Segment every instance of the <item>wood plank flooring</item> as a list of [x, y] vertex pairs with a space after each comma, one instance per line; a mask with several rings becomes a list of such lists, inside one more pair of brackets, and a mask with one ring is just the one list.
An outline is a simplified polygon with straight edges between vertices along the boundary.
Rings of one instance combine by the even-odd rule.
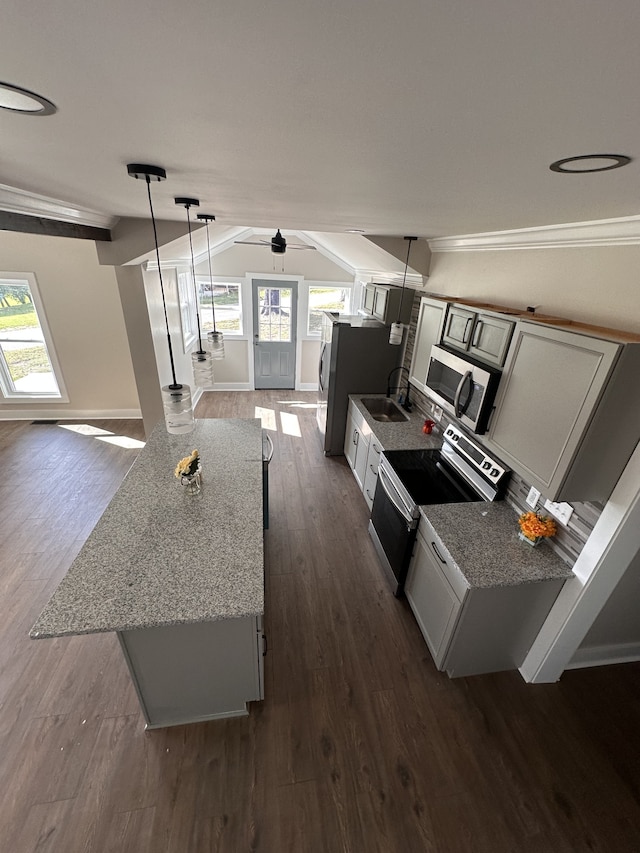
[[[392, 597], [367, 535], [367, 508], [344, 458], [324, 458], [316, 431], [313, 393], [275, 392], [205, 394], [198, 406], [198, 417], [253, 417], [257, 405], [272, 419], [275, 451], [270, 470], [270, 527], [265, 536], [268, 643], [265, 702], [252, 704], [249, 717], [147, 732], [115, 635], [31, 641], [28, 632], [138, 452], [54, 425], [0, 422], [0, 849], [1, 853], [229, 853], [581, 853], [637, 853], [640, 849], [640, 666], [635, 664], [569, 672], [555, 685], [527, 686], [516, 672], [451, 680], [436, 670], [406, 602]], [[91, 424], [118, 435], [142, 439], [141, 421], [102, 421]]]

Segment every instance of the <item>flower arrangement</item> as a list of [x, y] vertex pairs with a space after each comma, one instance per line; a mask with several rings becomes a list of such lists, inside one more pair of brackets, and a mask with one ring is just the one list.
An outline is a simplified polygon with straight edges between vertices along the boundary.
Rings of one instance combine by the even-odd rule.
[[175, 469], [175, 478], [188, 477], [196, 473], [201, 466], [200, 461], [199, 453], [197, 449], [194, 449], [190, 456], [181, 459]]
[[529, 511], [521, 514], [518, 520], [521, 532], [520, 537], [535, 544], [542, 538], [550, 537], [556, 534], [557, 528], [555, 521], [550, 516], [542, 515], [534, 511]]

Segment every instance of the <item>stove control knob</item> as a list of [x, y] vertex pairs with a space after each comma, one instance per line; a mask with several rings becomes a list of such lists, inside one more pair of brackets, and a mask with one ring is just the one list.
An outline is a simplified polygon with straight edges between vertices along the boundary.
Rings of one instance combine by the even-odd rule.
[[490, 476], [493, 477], [497, 477], [499, 474], [500, 473], [498, 468], [493, 468], [490, 473]]
[[485, 470], [490, 468], [491, 467], [491, 463], [488, 461], [484, 461], [482, 464], [482, 468], [485, 469]]
[[457, 433], [456, 435], [452, 430], [451, 437], [451, 438], [454, 442], [458, 442], [460, 437]]

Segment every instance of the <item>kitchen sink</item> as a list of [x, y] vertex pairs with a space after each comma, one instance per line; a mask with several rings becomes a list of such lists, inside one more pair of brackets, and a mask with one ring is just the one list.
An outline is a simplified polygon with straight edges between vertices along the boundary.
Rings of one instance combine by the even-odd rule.
[[375, 398], [361, 398], [360, 402], [374, 420], [382, 422], [401, 422], [409, 420], [408, 416], [402, 411], [396, 403], [389, 398], [383, 397]]

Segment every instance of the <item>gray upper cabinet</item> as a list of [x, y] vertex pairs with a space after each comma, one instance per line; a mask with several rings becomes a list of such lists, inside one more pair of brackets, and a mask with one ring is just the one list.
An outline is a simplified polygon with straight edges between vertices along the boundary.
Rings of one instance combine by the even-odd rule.
[[466, 352], [483, 362], [500, 368], [504, 363], [515, 324], [512, 320], [487, 312], [478, 312], [460, 305], [451, 305], [448, 312], [441, 342], [449, 346]]
[[517, 323], [498, 393], [486, 443], [508, 465], [551, 500], [603, 501], [608, 498], [640, 436], [640, 396], [637, 391], [637, 377], [640, 366], [640, 344], [608, 340], [566, 330], [523, 321]]
[[447, 308], [447, 302], [423, 296], [420, 301], [420, 305], [416, 328], [415, 339], [410, 371], [410, 380], [421, 392], [426, 393], [425, 382], [429, 364], [429, 360], [432, 346], [439, 343], [441, 339]]
[[378, 284], [372, 283], [365, 286], [363, 310], [384, 323], [389, 324], [398, 321], [398, 312], [400, 312], [400, 322], [407, 325], [410, 321], [414, 294], [414, 289], [405, 287], [403, 296], [402, 288], [392, 285]]

